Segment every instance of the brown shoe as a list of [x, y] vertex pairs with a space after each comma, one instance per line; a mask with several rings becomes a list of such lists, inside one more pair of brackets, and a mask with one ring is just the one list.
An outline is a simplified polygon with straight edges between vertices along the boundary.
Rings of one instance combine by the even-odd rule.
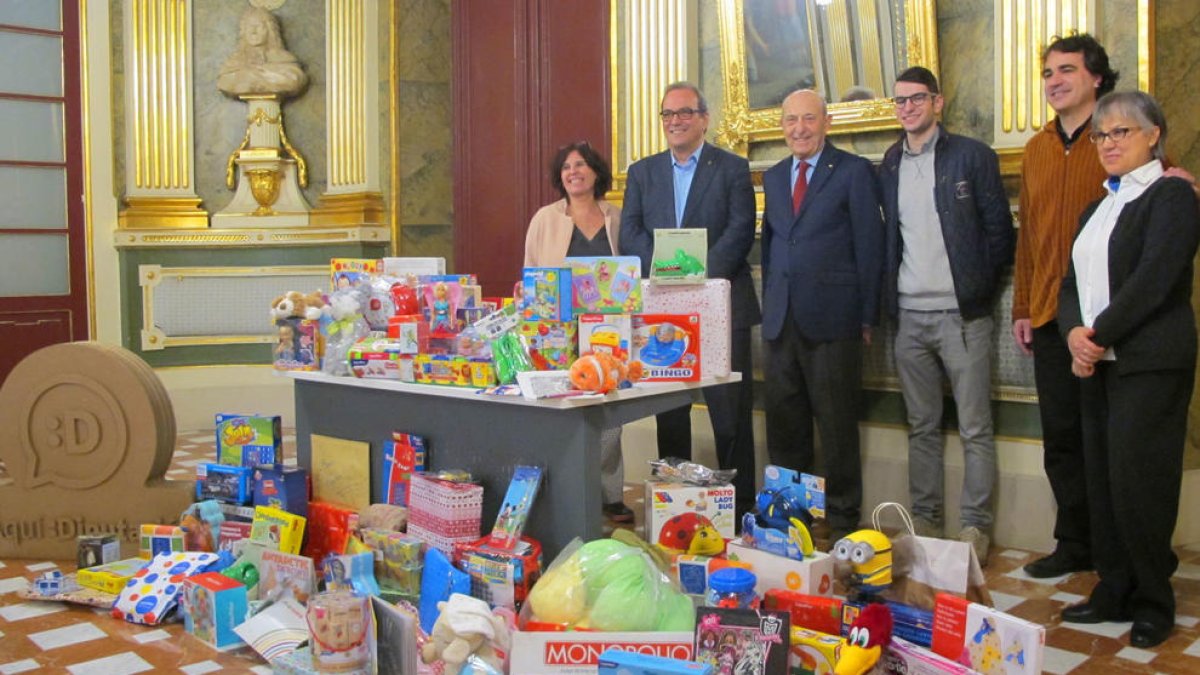
[[632, 523], [635, 519], [635, 513], [621, 501], [602, 505], [602, 511], [606, 518], [615, 523]]

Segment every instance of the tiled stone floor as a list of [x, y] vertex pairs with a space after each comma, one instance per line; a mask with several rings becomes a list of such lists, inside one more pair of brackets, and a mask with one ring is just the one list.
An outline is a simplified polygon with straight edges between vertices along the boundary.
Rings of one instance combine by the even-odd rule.
[[[65, 572], [73, 571], [73, 563], [33, 560], [0, 560], [0, 674], [31, 672], [116, 675], [156, 671], [195, 674], [213, 672], [271, 672], [268, 666], [247, 651], [220, 653], [185, 634], [178, 622], [156, 627], [137, 626], [114, 619], [101, 610], [21, 600], [14, 592], [52, 563]], [[1035, 554], [1017, 550], [994, 549], [985, 572], [996, 605], [1007, 612], [1047, 626], [1046, 673], [1200, 673], [1200, 545], [1178, 549], [1181, 564], [1174, 581], [1178, 602], [1178, 622], [1173, 636], [1152, 652], [1128, 647], [1129, 623], [1092, 626], [1061, 625], [1058, 616], [1062, 607], [1084, 598], [1096, 579], [1091, 573], [1037, 582], [1019, 571]], [[210, 432], [180, 433], [169, 478], [187, 479], [197, 463], [215, 455]], [[640, 517], [642, 490], [631, 486], [626, 489], [627, 502]], [[294, 440], [285, 436], [285, 456], [294, 457]]]

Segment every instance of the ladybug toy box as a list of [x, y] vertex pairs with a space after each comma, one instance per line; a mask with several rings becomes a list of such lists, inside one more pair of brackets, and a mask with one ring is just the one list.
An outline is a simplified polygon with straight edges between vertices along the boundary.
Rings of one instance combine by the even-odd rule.
[[735, 488], [730, 484], [698, 485], [675, 482], [651, 481], [646, 482], [645, 493], [647, 538], [650, 543], [657, 544], [674, 553], [709, 555], [716, 555], [724, 550], [724, 540], [735, 536]]

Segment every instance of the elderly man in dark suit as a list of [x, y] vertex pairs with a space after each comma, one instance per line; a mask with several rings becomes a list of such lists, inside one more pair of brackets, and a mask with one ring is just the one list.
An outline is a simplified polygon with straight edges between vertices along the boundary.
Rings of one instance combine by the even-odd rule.
[[[883, 264], [884, 232], [876, 181], [869, 161], [834, 147], [825, 140], [830, 123], [824, 99], [810, 89], [791, 93], [782, 104], [782, 129], [792, 155], [764, 173], [765, 210], [762, 231], [763, 318], [762, 334], [766, 341], [765, 381], [768, 449], [773, 463], [826, 476], [827, 516], [833, 542], [857, 528], [860, 518], [862, 483], [859, 446], [858, 409], [862, 362], [861, 345], [871, 340], [871, 329], [878, 321]], [[814, 420], [821, 439], [823, 467], [815, 467]]]
[[[620, 235], [621, 254], [640, 256], [644, 274], [650, 269], [654, 243], [653, 230], [661, 228], [705, 228], [708, 232], [707, 272], [710, 277], [728, 279], [731, 283], [732, 309], [732, 370], [742, 373], [742, 382], [704, 389], [716, 442], [717, 458], [721, 467], [737, 469], [736, 496], [739, 515], [753, 504], [755, 493], [755, 468], [751, 410], [753, 398], [750, 329], [760, 321], [759, 303], [753, 288], [747, 257], [754, 240], [755, 203], [747, 160], [705, 142], [709, 118], [706, 101], [693, 84], [677, 83], [667, 86], [659, 111], [670, 149], [638, 161], [629, 168]], [[658, 455], [691, 458], [690, 405], [657, 416]]]

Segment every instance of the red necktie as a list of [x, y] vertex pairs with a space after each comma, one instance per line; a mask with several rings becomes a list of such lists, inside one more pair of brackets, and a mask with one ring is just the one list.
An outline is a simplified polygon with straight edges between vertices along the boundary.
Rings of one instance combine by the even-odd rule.
[[793, 194], [793, 211], [794, 215], [798, 214], [806, 192], [807, 186], [807, 173], [808, 165], [806, 161], [800, 161], [798, 165], [798, 174], [795, 182]]

